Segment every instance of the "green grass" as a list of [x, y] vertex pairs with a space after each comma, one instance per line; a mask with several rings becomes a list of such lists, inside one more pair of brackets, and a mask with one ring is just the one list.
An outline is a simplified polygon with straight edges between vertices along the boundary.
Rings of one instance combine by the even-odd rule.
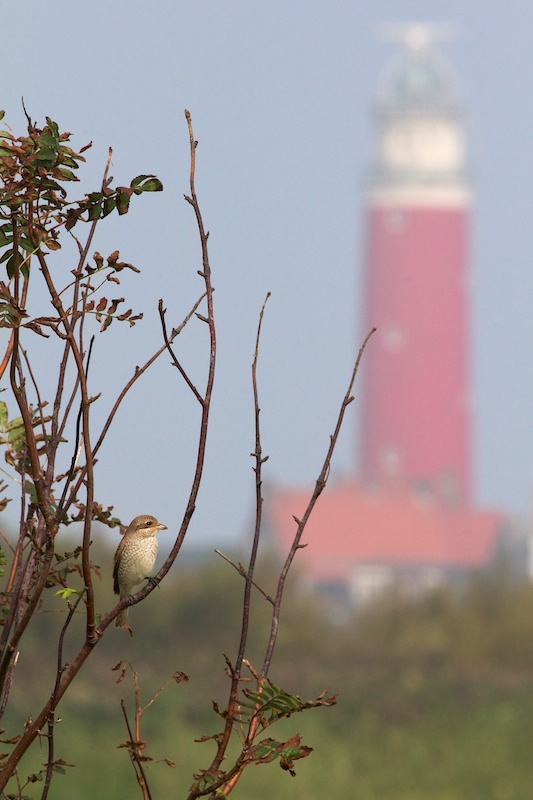
[[[295, 763], [296, 778], [280, 768], [278, 762], [249, 767], [230, 795], [237, 800], [505, 800], [531, 800], [533, 781], [533, 657], [533, 591], [528, 585], [474, 583], [461, 594], [440, 593], [417, 602], [390, 597], [340, 629], [330, 626], [311, 597], [289, 592], [271, 677], [279, 686], [306, 699], [315, 697], [324, 689], [339, 694], [337, 706], [306, 711], [269, 729], [264, 735], [287, 739], [298, 732], [314, 752]], [[153, 798], [186, 798], [195, 771], [208, 767], [214, 752], [214, 742], [195, 743], [194, 739], [220, 731], [223, 723], [212, 710], [211, 699], [223, 704], [228, 684], [222, 652], [234, 654], [238, 635], [240, 581], [230, 572], [224, 577], [200, 567], [167, 584], [131, 613], [135, 637], [111, 629], [88, 661], [59, 708], [55, 739], [55, 757], [76, 765], [54, 779], [48, 800], [112, 800], [141, 797], [126, 750], [118, 746], [128, 738], [119, 703], [123, 697], [132, 721], [133, 689], [130, 672], [119, 684], [113, 666], [127, 658], [139, 672], [143, 704], [147, 703], [163, 682], [178, 668], [192, 677], [188, 682], [170, 684], [143, 716], [141, 736], [146, 742], [147, 772]], [[14, 735], [50, 689], [54, 659], [54, 636], [64, 617], [50, 613], [36, 619], [18, 669], [9, 708], [3, 720], [5, 738]], [[39, 770], [47, 757], [47, 738], [42, 736], [19, 769], [21, 777]], [[253, 662], [260, 657], [266, 622], [259, 612], [253, 618], [250, 654]], [[27, 786], [24, 794], [36, 800], [41, 796], [42, 782]], [[67, 644], [66, 659], [83, 633], [74, 629]]]

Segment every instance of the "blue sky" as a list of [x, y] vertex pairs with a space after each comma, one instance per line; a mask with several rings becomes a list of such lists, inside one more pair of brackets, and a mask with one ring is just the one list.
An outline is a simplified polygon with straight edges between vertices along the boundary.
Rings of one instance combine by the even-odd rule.
[[[311, 486], [319, 470], [360, 340], [361, 225], [364, 189], [372, 150], [372, 109], [379, 77], [398, 49], [379, 34], [385, 22], [418, 20], [454, 22], [461, 34], [445, 48], [459, 78], [466, 112], [476, 198], [472, 240], [473, 274], [472, 356], [475, 396], [475, 483], [478, 502], [525, 514], [529, 511], [533, 457], [533, 223], [533, 6], [528, 2], [397, 2], [343, 0], [263, 3], [204, 0], [193, 2], [30, 2], [0, 5], [3, 62], [0, 105], [15, 132], [24, 128], [20, 99], [37, 122], [49, 115], [74, 134], [77, 146], [92, 140], [80, 192], [98, 187], [109, 144], [114, 148], [112, 173], [119, 184], [143, 172], [155, 172], [166, 186], [163, 194], [140, 197], [128, 217], [103, 224], [93, 247], [105, 255], [117, 248], [143, 271], [125, 278], [121, 291], [135, 310], [145, 311], [144, 321], [130, 332], [116, 325], [97, 340], [92, 365], [92, 393], [104, 392], [93, 411], [96, 427], [136, 365], [142, 363], [161, 342], [156, 303], [162, 296], [172, 325], [181, 320], [200, 292], [200, 255], [192, 210], [182, 199], [188, 188], [188, 136], [182, 109], [191, 109], [198, 146], [197, 189], [210, 239], [219, 338], [218, 369], [205, 480], [191, 528], [192, 542], [221, 544], [246, 532], [253, 510], [253, 414], [250, 372], [258, 314], [267, 290], [272, 292], [264, 325], [259, 372], [266, 479]], [[138, 513], [154, 513], [172, 529], [178, 526], [190, 487], [199, 410], [164, 357], [128, 398], [97, 467], [97, 497], [127, 521]], [[208, 343], [200, 321], [183, 335], [179, 353], [201, 386]], [[332, 478], [351, 472], [356, 465], [355, 403], [335, 457]]]

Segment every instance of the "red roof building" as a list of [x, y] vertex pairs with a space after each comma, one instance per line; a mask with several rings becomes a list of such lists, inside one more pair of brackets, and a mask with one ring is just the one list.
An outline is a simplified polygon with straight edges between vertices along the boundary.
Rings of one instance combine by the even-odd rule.
[[[494, 561], [498, 553], [504, 521], [501, 513], [494, 510], [477, 510], [466, 506], [444, 505], [429, 493], [412, 491], [392, 484], [366, 486], [354, 479], [327, 488], [317, 502], [307, 524], [302, 542], [307, 545], [298, 556], [300, 565], [312, 584], [334, 591], [343, 590], [350, 602], [357, 603], [400, 580], [409, 582], [411, 589], [416, 591], [441, 585], [454, 575], [480, 569]], [[301, 518], [311, 495], [311, 490], [292, 489], [272, 492], [268, 502], [270, 527], [275, 533], [277, 549], [284, 554], [289, 551], [296, 529], [294, 517]]]

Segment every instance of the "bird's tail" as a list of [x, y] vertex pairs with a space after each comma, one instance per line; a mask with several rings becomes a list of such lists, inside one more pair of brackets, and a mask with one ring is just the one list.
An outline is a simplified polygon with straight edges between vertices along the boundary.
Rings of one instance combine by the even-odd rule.
[[126, 624], [127, 617], [128, 613], [128, 609], [127, 607], [121, 611], [118, 615], [115, 620], [115, 627], [124, 627]]

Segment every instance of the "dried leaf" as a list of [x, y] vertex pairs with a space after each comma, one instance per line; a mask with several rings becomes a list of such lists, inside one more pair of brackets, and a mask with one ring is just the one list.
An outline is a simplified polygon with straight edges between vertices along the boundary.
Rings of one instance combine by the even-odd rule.
[[120, 673], [116, 683], [120, 683], [124, 679], [127, 669], [129, 665], [129, 662], [121, 660], [117, 664], [116, 666], [112, 668], [112, 671], [120, 671]]
[[23, 328], [24, 327], [28, 328], [44, 338], [50, 338], [50, 335], [45, 333], [42, 329], [37, 323], [36, 321], [31, 321], [23, 324]]

